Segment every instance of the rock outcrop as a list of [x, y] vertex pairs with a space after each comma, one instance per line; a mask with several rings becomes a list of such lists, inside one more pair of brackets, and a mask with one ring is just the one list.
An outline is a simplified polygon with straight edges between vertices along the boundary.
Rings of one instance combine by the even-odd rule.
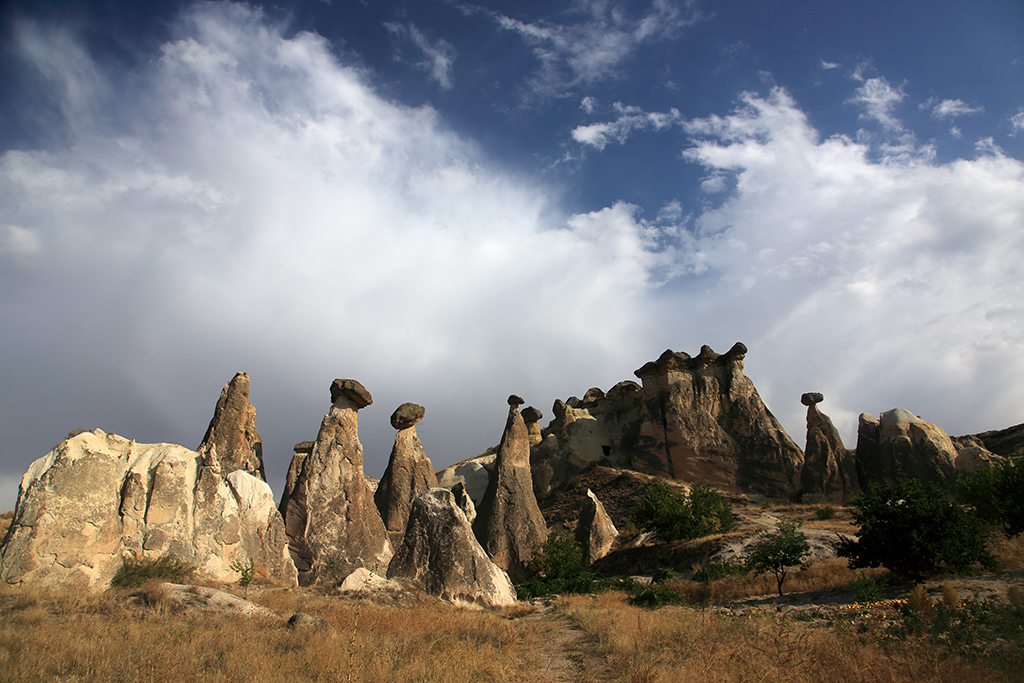
[[458, 482], [450, 489], [455, 499], [456, 503], [466, 516], [471, 525], [476, 520], [476, 508], [473, 500], [469, 495], [463, 482]]
[[413, 503], [419, 495], [438, 485], [432, 465], [416, 432], [415, 425], [424, 417], [424, 407], [406, 402], [394, 412], [391, 418], [391, 425], [398, 430], [387, 468], [374, 493], [374, 500], [389, 534], [393, 547], [397, 547], [401, 542]]
[[434, 488], [417, 498], [412, 507], [403, 543], [390, 563], [387, 574], [389, 579], [403, 579], [430, 594], [456, 604], [489, 607], [499, 607], [515, 604], [516, 594], [509, 578], [487, 555], [477, 540], [467, 519], [448, 489]]
[[337, 379], [331, 385], [332, 406], [323, 420], [312, 451], [304, 456], [289, 497], [281, 502], [285, 512], [285, 525], [289, 538], [289, 547], [303, 585], [315, 582], [340, 582], [359, 566], [379, 574], [384, 573], [393, 553], [386, 529], [373, 500], [373, 493], [363, 474], [363, 450], [358, 438], [357, 410], [373, 403], [369, 393], [358, 381]]
[[903, 409], [896, 408], [883, 412], [878, 419], [867, 413], [862, 413], [859, 419], [856, 464], [861, 487], [866, 488], [870, 483], [878, 481], [893, 482], [901, 478], [916, 478], [924, 484], [936, 483], [950, 491], [955, 491], [957, 451], [951, 439], [942, 429]]
[[618, 533], [611, 519], [603, 505], [594, 493], [588, 487], [575, 532], [575, 540], [580, 544], [583, 554], [584, 565], [588, 567], [611, 551]]
[[237, 470], [243, 470], [266, 481], [262, 453], [262, 440], [255, 427], [255, 408], [249, 401], [250, 379], [248, 373], [240, 372], [224, 387], [207, 430], [197, 451], [204, 452], [215, 445], [223, 476]]
[[473, 528], [480, 543], [498, 566], [505, 570], [514, 581], [525, 575], [525, 567], [532, 559], [535, 549], [547, 539], [547, 528], [534, 495], [530, 465], [530, 452], [528, 432], [518, 407], [524, 400], [514, 395], [507, 400], [510, 406], [506, 425], [495, 461], [495, 471], [477, 511], [477, 516]]
[[743, 372], [743, 360], [747, 350], [743, 343], [737, 343], [726, 354], [720, 355], [705, 345], [696, 358], [669, 350], [635, 372], [642, 382], [640, 397], [642, 405], [639, 429], [630, 458], [632, 466], [641, 471], [669, 478], [708, 484], [726, 490], [750, 492], [774, 496], [786, 496], [798, 489], [803, 454], [762, 401], [754, 385]]
[[542, 431], [539, 422], [543, 416], [542, 411], [530, 406], [521, 411], [522, 416], [527, 429], [530, 446], [532, 446], [538, 443], [542, 440]]
[[801, 476], [801, 493], [822, 495], [828, 502], [842, 504], [855, 498], [860, 490], [854, 453], [845, 448], [839, 433], [828, 416], [821, 412], [817, 406], [824, 399], [821, 393], [804, 393], [800, 401], [807, 406], [807, 435], [804, 464]]
[[477, 506], [481, 503], [491, 479], [495, 466], [496, 453], [498, 449], [494, 448], [483, 454], [456, 463], [438, 472], [437, 476], [438, 486], [451, 489], [457, 484], [462, 483], [467, 494]]
[[252, 561], [259, 577], [287, 586], [296, 585], [296, 570], [288, 553], [284, 527], [266, 482], [240, 469], [224, 474], [214, 444], [203, 455], [174, 444], [142, 444], [96, 429], [68, 439], [31, 465], [21, 482], [14, 519], [0, 554], [0, 580], [10, 584], [26, 583], [47, 587], [104, 589], [126, 558], [146, 561], [170, 555], [193, 564], [199, 577], [231, 583], [239, 578], [231, 563]]

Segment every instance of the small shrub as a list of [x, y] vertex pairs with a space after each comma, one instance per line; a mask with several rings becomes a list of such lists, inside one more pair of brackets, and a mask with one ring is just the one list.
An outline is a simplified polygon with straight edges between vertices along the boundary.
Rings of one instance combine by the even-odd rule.
[[672, 569], [664, 567], [660, 567], [652, 574], [652, 582], [656, 584], [663, 584], [669, 581], [678, 579], [678, 572]]
[[564, 530], [551, 535], [548, 539], [535, 553], [534, 557], [527, 570], [530, 577], [514, 586], [520, 599], [530, 599], [546, 595], [557, 594], [590, 593], [595, 589], [595, 575], [584, 567], [581, 547], [572, 535]]
[[133, 588], [138, 587], [153, 579], [171, 582], [179, 582], [190, 576], [196, 570], [193, 565], [172, 555], [167, 555], [154, 559], [133, 560], [127, 557], [111, 581], [111, 587], [120, 588]]
[[255, 568], [253, 560], [250, 558], [247, 564], [236, 559], [231, 565], [231, 569], [239, 574], [238, 585], [243, 588], [246, 598], [248, 588], [255, 576]]
[[804, 533], [800, 531], [796, 522], [780, 521], [775, 532], [762, 532], [760, 539], [748, 548], [745, 555], [746, 566], [756, 574], [771, 573], [776, 576], [778, 592], [781, 597], [783, 584], [789, 567], [800, 565], [810, 552], [810, 546]]
[[666, 585], [650, 584], [652, 585], [636, 587], [630, 594], [628, 600], [630, 604], [649, 609], [656, 609], [666, 605], [681, 604], [685, 602], [684, 596]]
[[837, 511], [835, 507], [831, 505], [825, 504], [815, 508], [815, 514], [818, 520], [826, 520], [833, 519], [836, 515]]
[[746, 573], [747, 569], [744, 565], [716, 560], [712, 560], [695, 571], [692, 577], [693, 581], [705, 583], [722, 579], [727, 577]]
[[636, 526], [646, 531], [654, 531], [660, 540], [668, 542], [702, 537], [731, 530], [734, 524], [731, 507], [720, 492], [711, 487], [698, 484], [691, 488], [688, 496], [663, 483], [657, 483], [647, 488], [631, 519]]
[[883, 598], [882, 582], [879, 578], [868, 576], [865, 572], [861, 572], [858, 578], [851, 581], [850, 586], [854, 593], [855, 601], [859, 603], [871, 603], [879, 601]]

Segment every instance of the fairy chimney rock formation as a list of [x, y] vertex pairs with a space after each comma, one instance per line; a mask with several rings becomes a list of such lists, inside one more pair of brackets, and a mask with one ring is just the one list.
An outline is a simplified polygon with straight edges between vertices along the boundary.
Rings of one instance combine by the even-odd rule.
[[413, 503], [419, 495], [438, 485], [432, 465], [416, 432], [415, 425], [423, 418], [425, 411], [423, 407], [412, 403], [404, 403], [391, 415], [391, 425], [398, 430], [388, 464], [374, 494], [374, 501], [390, 537], [393, 547], [397, 547], [401, 542]]
[[491, 607], [502, 607], [516, 603], [516, 594], [508, 575], [489, 558], [475, 537], [470, 524], [451, 491], [443, 488], [433, 488], [418, 497], [413, 504], [403, 542], [391, 562], [387, 572], [388, 578], [408, 581], [428, 593], [455, 604]]
[[821, 494], [828, 502], [843, 503], [852, 500], [860, 492], [854, 453], [845, 448], [840, 435], [829, 417], [818, 409], [817, 404], [824, 400], [822, 393], [806, 393], [801, 396], [801, 401], [807, 408], [807, 431], [804, 466], [801, 476], [801, 493], [806, 494]]
[[531, 446], [539, 443], [542, 439], [541, 429], [539, 422], [543, 417], [542, 412], [531, 405], [521, 411], [522, 416], [526, 425], [529, 437], [529, 441]]
[[523, 577], [526, 565], [531, 561], [536, 547], [547, 540], [547, 528], [534, 495], [530, 465], [530, 448], [528, 432], [518, 406], [525, 403], [520, 397], [513, 395], [508, 398], [510, 409], [495, 461], [495, 469], [481, 502], [473, 528], [481, 544], [497, 565], [506, 571], [513, 580]]
[[259, 575], [281, 585], [296, 586], [296, 570], [288, 552], [285, 530], [267, 482], [243, 470], [224, 472], [213, 444], [202, 454], [174, 444], [142, 444], [97, 429], [79, 434], [60, 443], [50, 453], [34, 462], [21, 480], [14, 518], [0, 553], [0, 580], [8, 584], [31, 584], [46, 588], [104, 590], [125, 559], [151, 560], [170, 555], [195, 565], [198, 577], [208, 580], [234, 583], [239, 576], [231, 564], [252, 562]]
[[475, 505], [472, 498], [469, 494], [463, 481], [459, 481], [450, 489], [455, 499], [456, 503], [466, 516], [470, 524], [474, 522], [477, 515]]
[[250, 379], [247, 373], [239, 372], [224, 386], [207, 430], [197, 451], [202, 453], [215, 446], [223, 476], [237, 470], [243, 470], [266, 481], [262, 455], [262, 440], [255, 427], [255, 408], [249, 401]]
[[337, 583], [359, 567], [382, 575], [393, 553], [384, 523], [374, 503], [372, 490], [363, 474], [363, 450], [358, 438], [358, 410], [372, 403], [371, 395], [358, 381], [337, 379], [331, 385], [332, 406], [323, 420], [312, 451], [308, 455], [296, 454], [302, 461], [285, 507], [285, 524], [290, 540], [289, 547], [299, 572], [300, 582], [305, 585], [316, 582]]
[[668, 478], [705, 483], [727, 490], [738, 490], [776, 496], [790, 495], [798, 488], [804, 455], [764, 404], [752, 382], [743, 372], [743, 362], [747, 348], [738, 342], [725, 354], [717, 354], [706, 344], [696, 357], [667, 350], [655, 361], [649, 362], [635, 372], [642, 382], [640, 397], [642, 403], [640, 424], [630, 462], [636, 469]]
[[904, 409], [896, 408], [883, 412], [878, 418], [863, 412], [859, 419], [856, 464], [861, 487], [876, 481], [893, 482], [901, 478], [917, 478], [924, 484], [936, 483], [953, 492], [956, 485], [956, 464], [957, 450], [949, 436], [939, 427], [926, 421]]
[[575, 539], [580, 544], [583, 554], [584, 565], [589, 566], [606, 555], [610, 552], [618, 533], [610, 517], [607, 513], [603, 505], [592, 491], [588, 488], [584, 499], [575, 533]]

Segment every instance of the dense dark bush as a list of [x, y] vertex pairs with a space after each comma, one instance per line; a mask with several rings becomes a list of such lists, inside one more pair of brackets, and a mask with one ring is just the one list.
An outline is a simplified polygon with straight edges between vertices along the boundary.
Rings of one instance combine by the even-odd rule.
[[988, 569], [995, 569], [998, 563], [989, 550], [979, 521], [972, 511], [948, 499], [944, 491], [934, 484], [925, 490], [917, 480], [903, 479], [894, 484], [878, 483], [873, 485], [854, 502], [854, 520], [860, 526], [859, 540], [841, 539], [838, 555], [849, 559], [852, 568], [885, 566], [897, 577], [919, 581], [924, 577], [944, 571], [964, 573], [979, 564]]
[[959, 492], [965, 502], [973, 508], [980, 519], [984, 522], [1001, 528], [1008, 538], [1024, 533], [1024, 465], [1017, 465], [1012, 461], [1005, 461], [990, 469], [982, 469], [971, 475], [962, 477], [959, 482]]
[[580, 545], [569, 532], [562, 531], [552, 534], [536, 552], [532, 561], [527, 569], [529, 577], [515, 585], [518, 597], [525, 600], [546, 595], [573, 593], [587, 593], [595, 591], [596, 576], [584, 567], [582, 551]]
[[150, 579], [154, 579], [172, 582], [179, 582], [190, 576], [194, 572], [195, 566], [173, 555], [166, 555], [152, 560], [145, 559], [139, 560], [125, 559], [123, 563], [111, 581], [111, 587], [138, 587]]
[[706, 536], [729, 531], [734, 525], [731, 507], [718, 490], [698, 483], [691, 488], [688, 496], [663, 483], [657, 483], [647, 488], [631, 519], [637, 527], [646, 531], [653, 531], [662, 541], [669, 542]]

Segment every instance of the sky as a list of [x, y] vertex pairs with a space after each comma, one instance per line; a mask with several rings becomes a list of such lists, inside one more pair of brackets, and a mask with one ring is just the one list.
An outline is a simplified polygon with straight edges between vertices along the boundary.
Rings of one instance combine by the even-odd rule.
[[270, 3], [123, 0], [0, 1], [0, 509], [12, 509], [23, 471], [73, 430], [99, 428], [141, 441], [199, 445], [223, 385], [238, 371], [248, 371], [268, 477], [278, 498], [294, 443], [316, 437], [334, 378], [357, 378], [375, 398], [359, 415], [366, 474], [381, 476], [393, 442], [390, 413], [407, 400], [427, 408], [417, 433], [438, 470], [498, 443], [512, 392], [551, 417], [551, 403], [596, 387], [606, 390], [667, 349], [696, 354], [704, 343], [723, 353], [739, 340], [748, 346], [745, 371], [795, 442], [806, 441], [802, 392], [818, 391], [848, 447], [854, 447], [858, 415], [903, 407], [957, 436], [1024, 423], [1024, 4], [1016, 0], [791, 0], [488, 1], [314, 0]]

